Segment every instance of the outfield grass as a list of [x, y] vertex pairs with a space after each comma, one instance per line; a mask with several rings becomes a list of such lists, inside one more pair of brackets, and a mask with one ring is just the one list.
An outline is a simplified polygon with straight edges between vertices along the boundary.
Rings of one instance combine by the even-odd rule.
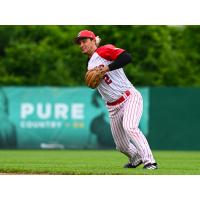
[[67, 175], [65, 174], [78, 175], [80, 174], [85, 175], [91, 175], [89, 174], [98, 175], [166, 175], [200, 175], [200, 152], [196, 151], [152, 151], [158, 163], [160, 168], [157, 170], [144, 170], [141, 166], [135, 169], [124, 169], [123, 166], [127, 161], [127, 158], [122, 154], [114, 150], [84, 150], [17, 150], [0, 150], [0, 173], [29, 174], [60, 174]]

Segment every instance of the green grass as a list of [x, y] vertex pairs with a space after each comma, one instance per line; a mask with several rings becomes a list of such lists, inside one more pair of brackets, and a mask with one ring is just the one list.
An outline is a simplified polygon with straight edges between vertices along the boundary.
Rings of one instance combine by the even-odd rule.
[[200, 152], [196, 151], [153, 151], [154, 156], [159, 164], [159, 170], [144, 170], [141, 166], [135, 169], [124, 169], [123, 166], [127, 161], [127, 158], [122, 154], [114, 150], [84, 150], [16, 150], [0, 150], [0, 173], [29, 174], [54, 174], [89, 175], [91, 174], [96, 175], [194, 175], [200, 175]]

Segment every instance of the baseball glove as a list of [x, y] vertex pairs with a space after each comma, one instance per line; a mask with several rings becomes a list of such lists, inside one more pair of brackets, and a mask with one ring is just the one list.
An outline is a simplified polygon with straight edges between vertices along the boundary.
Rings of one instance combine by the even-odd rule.
[[95, 88], [99, 85], [105, 74], [109, 69], [107, 66], [103, 65], [100, 65], [90, 70], [88, 70], [85, 76], [85, 81], [87, 86], [93, 89]]

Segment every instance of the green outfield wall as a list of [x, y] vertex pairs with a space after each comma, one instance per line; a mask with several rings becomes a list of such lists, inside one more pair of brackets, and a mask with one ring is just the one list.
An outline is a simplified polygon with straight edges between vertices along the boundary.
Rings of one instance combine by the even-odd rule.
[[193, 150], [200, 150], [200, 88], [185, 88], [161, 87], [159, 88], [151, 88], [150, 91], [149, 130], [148, 140], [152, 148], [152, 149], [156, 149]]

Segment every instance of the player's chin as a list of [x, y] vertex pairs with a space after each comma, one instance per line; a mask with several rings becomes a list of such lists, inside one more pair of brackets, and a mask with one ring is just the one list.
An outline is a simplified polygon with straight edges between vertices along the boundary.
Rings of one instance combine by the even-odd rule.
[[82, 52], [83, 54], [87, 54], [88, 51], [86, 49], [82, 49]]
[[87, 54], [87, 51], [82, 51], [83, 54]]

